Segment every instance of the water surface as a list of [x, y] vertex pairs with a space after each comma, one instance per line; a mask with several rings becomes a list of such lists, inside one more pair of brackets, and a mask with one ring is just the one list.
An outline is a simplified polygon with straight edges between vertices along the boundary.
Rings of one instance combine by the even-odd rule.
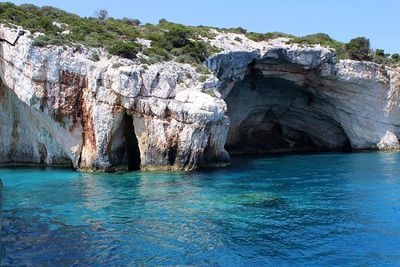
[[4, 185], [2, 248], [1, 265], [6, 266], [122, 266], [142, 265], [251, 266], [281, 265], [366, 266], [370, 265], [395, 266], [400, 264], [400, 153], [356, 153], [352, 154], [332, 154], [294, 155], [270, 157], [243, 157], [234, 159], [234, 167], [230, 168], [186, 173], [148, 173], [138, 172], [119, 174], [88, 174], [58, 169], [0, 169]]

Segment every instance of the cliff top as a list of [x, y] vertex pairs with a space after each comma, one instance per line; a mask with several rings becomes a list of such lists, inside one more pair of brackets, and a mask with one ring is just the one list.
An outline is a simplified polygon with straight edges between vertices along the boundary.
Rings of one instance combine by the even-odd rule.
[[[33, 45], [42, 47], [51, 45], [77, 47], [81, 46], [103, 48], [111, 54], [130, 59], [139, 59], [142, 64], [153, 64], [159, 62], [173, 60], [180, 63], [187, 63], [198, 66], [200, 71], [207, 73], [207, 69], [200, 69], [203, 62], [213, 54], [226, 50], [233, 50], [238, 47], [243, 50], [247, 46], [263, 48], [254, 42], [265, 44], [278, 41], [283, 44], [296, 44], [302, 47], [320, 45], [334, 50], [338, 59], [350, 59], [364, 61], [372, 61], [376, 63], [397, 65], [400, 61], [399, 54], [388, 55], [381, 49], [371, 50], [368, 38], [360, 37], [356, 38], [346, 44], [332, 39], [328, 34], [320, 33], [300, 37], [278, 32], [260, 33], [248, 32], [242, 28], [219, 28], [203, 26], [187, 26], [170, 22], [162, 18], [156, 26], [149, 23], [142, 25], [139, 20], [126, 18], [116, 19], [107, 16], [105, 11], [100, 11], [97, 17], [81, 17], [53, 7], [39, 7], [28, 4], [18, 6], [11, 3], [0, 3], [0, 21], [9, 27], [20, 27], [31, 32], [34, 40]], [[224, 38], [223, 35], [227, 35], [229, 43], [225, 41], [222, 46], [220, 40]], [[92, 59], [96, 62], [100, 57], [94, 52]]]

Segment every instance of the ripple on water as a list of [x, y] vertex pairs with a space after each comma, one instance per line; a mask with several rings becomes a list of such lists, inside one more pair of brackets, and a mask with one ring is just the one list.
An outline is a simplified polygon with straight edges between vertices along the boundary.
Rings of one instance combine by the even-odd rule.
[[177, 265], [233, 266], [302, 265], [397, 265], [400, 260], [400, 158], [398, 153], [357, 153], [353, 154], [333, 154], [293, 155], [274, 157], [241, 157], [233, 160], [233, 168], [184, 173], [156, 173], [84, 174], [67, 170], [41, 169], [0, 169], [4, 184], [2, 266], [41, 265], [60, 266]]

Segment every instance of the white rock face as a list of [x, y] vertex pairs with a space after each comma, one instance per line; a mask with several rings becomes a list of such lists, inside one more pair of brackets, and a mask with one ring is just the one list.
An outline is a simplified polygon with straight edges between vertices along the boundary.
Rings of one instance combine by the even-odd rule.
[[394, 133], [388, 131], [378, 144], [378, 148], [381, 150], [396, 150], [400, 149], [400, 145], [399, 141], [397, 137]]
[[[229, 156], [225, 146], [233, 152], [241, 152], [268, 151], [312, 148], [340, 149], [347, 145], [355, 149], [399, 149], [400, 119], [399, 105], [400, 71], [372, 63], [345, 60], [334, 64], [334, 51], [320, 46], [306, 47], [285, 44], [285, 38], [267, 42], [254, 42], [239, 34], [220, 34], [208, 42], [224, 50], [207, 60], [206, 64], [213, 73], [205, 82], [199, 82], [201, 75], [191, 65], [168, 62], [147, 66], [134, 61], [109, 56], [102, 50], [95, 50], [101, 56], [98, 62], [91, 61], [92, 50], [55, 47], [38, 48], [33, 46], [28, 34], [21, 38], [15, 48], [1, 43], [0, 50], [0, 164], [27, 164], [62, 165], [69, 164], [86, 171], [127, 169], [139, 162], [141, 169], [173, 170], [197, 168], [201, 166], [229, 164]], [[0, 32], [6, 39], [14, 39], [16, 33], [2, 25]]]
[[[360, 62], [349, 60], [342, 60], [338, 63], [334, 63], [335, 53], [331, 50], [320, 46], [308, 47], [301, 47], [297, 45], [288, 45], [283, 39], [270, 42], [262, 42], [264, 48], [246, 49], [231, 52], [226, 51], [209, 59], [207, 64], [220, 80], [220, 90], [227, 103], [227, 113], [230, 119], [230, 128], [226, 145], [228, 151], [242, 153], [285, 151], [316, 149], [329, 150], [356, 149], [375, 149], [394, 150], [399, 149], [396, 140], [400, 133], [399, 123], [400, 69], [394, 69], [370, 62]], [[222, 36], [215, 43], [223, 49]], [[230, 41], [230, 35], [224, 37]], [[392, 133], [388, 138], [387, 132]]]
[[[196, 79], [199, 75], [191, 65], [168, 62], [144, 67], [137, 62], [113, 57], [108, 59], [106, 54], [102, 54], [99, 62], [90, 61], [91, 50], [75, 51], [71, 48], [54, 47], [40, 48], [32, 46], [28, 36], [23, 36], [15, 47], [2, 44], [0, 50], [2, 59], [0, 73], [0, 77], [2, 81], [0, 105], [0, 163], [68, 164], [84, 170], [112, 170], [127, 167], [129, 155], [126, 146], [130, 135], [134, 134], [140, 154], [141, 169], [192, 169], [201, 165], [216, 163], [229, 164], [229, 157], [224, 147], [228, 126], [228, 119], [225, 114], [226, 108], [224, 101], [201, 92], [202, 86]], [[1, 32], [8, 39], [15, 39], [15, 31], [2, 27]], [[134, 126], [130, 133], [125, 125], [126, 120]]]

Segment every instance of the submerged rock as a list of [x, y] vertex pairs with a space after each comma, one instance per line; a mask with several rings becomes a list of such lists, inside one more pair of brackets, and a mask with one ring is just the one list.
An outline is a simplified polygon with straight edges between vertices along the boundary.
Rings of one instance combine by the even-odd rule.
[[[51, 46], [42, 48], [33, 46], [29, 34], [23, 35], [15, 47], [2, 44], [0, 48], [0, 126], [0, 164], [17, 164], [71, 165], [85, 171], [107, 171], [132, 169], [155, 170], [189, 170], [204, 166], [225, 166], [229, 164], [229, 155], [225, 148], [231, 153], [275, 152], [286, 151], [368, 149], [399, 149], [400, 119], [399, 105], [400, 70], [372, 63], [343, 60], [336, 63], [334, 51], [320, 46], [308, 47], [286, 43], [285, 38], [266, 42], [254, 42], [241, 35], [241, 43], [234, 41], [238, 34], [219, 33], [210, 43], [224, 50], [206, 60], [205, 65], [213, 72], [205, 78], [190, 65], [171, 62], [143, 65], [139, 61], [118, 58], [98, 49], [100, 61], [91, 61], [93, 50]], [[15, 31], [2, 25], [0, 31], [5, 38], [13, 39]]]

